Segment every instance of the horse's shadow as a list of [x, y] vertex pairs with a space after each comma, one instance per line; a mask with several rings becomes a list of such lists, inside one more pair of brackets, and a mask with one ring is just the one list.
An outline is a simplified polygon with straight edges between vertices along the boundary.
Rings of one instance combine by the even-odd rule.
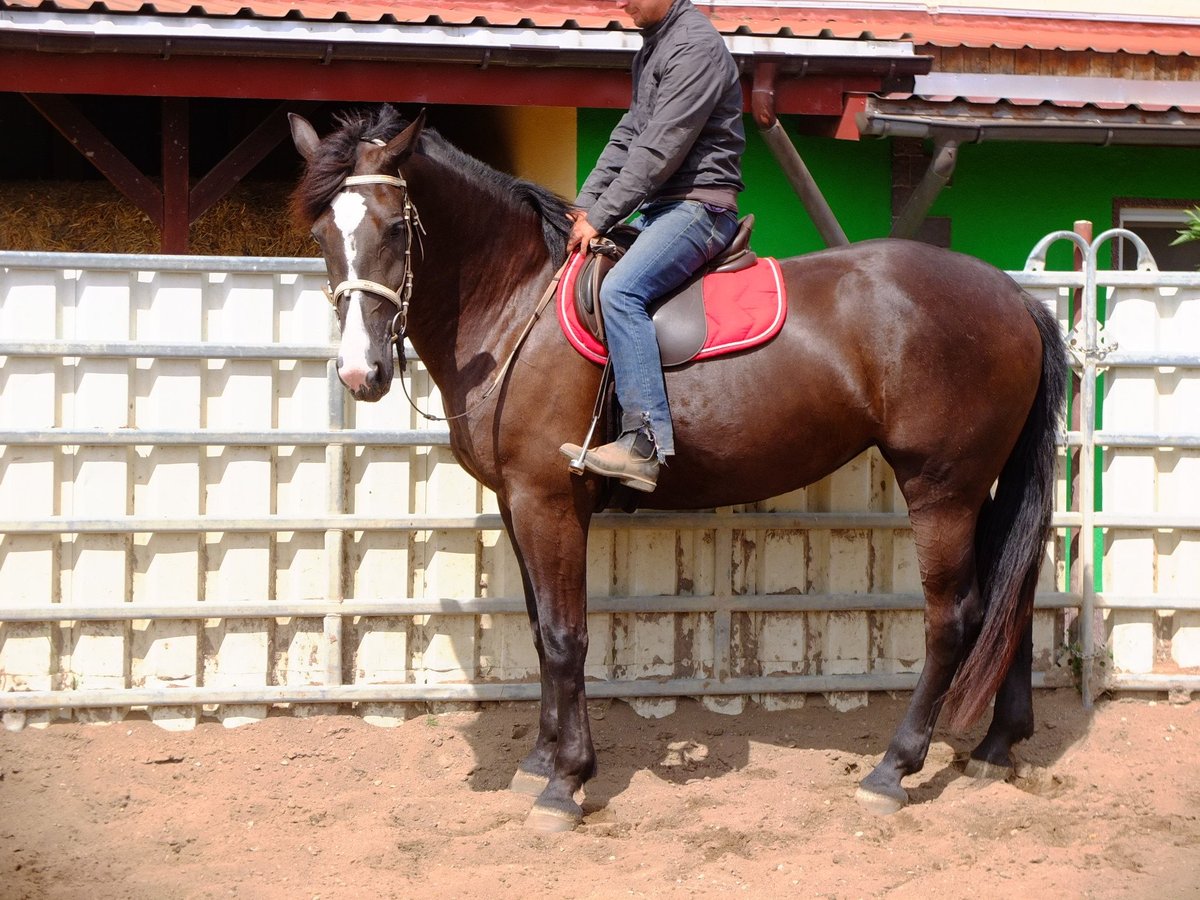
[[[716, 781], [735, 771], [749, 778], [807, 781], [815, 775], [846, 783], [848, 790], [879, 761], [908, 704], [908, 696], [871, 695], [869, 706], [846, 712], [836, 712], [818, 695], [808, 697], [804, 708], [773, 712], [750, 703], [737, 716], [713, 712], [695, 700], [679, 699], [677, 713], [658, 719], [642, 718], [625, 702], [593, 701], [590, 705], [593, 738], [598, 758], [598, 774], [586, 785], [585, 815], [607, 807], [643, 771], [667, 782], [683, 785], [706, 780]], [[530, 704], [490, 707], [461, 727], [478, 763], [467, 780], [471, 790], [483, 792], [506, 790], [520, 760], [529, 751], [537, 732], [537, 706]], [[1036, 692], [1035, 709], [1039, 722], [1033, 738], [1014, 747], [1018, 774], [1011, 779], [1020, 788], [1036, 792], [1055, 780], [1045, 776], [1068, 749], [1087, 733], [1091, 718], [1073, 689]], [[913, 805], [933, 801], [964, 775], [964, 758], [982, 738], [988, 723], [988, 716], [966, 733], [953, 733], [941, 727], [934, 732], [933, 743], [943, 742], [954, 749], [955, 759], [948, 763], [944, 754], [931, 754], [922, 775], [908, 780]], [[795, 758], [763, 749], [796, 750]]]

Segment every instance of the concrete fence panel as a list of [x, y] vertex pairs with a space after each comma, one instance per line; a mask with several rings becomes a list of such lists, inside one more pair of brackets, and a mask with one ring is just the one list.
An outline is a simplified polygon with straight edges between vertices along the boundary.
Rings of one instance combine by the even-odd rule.
[[[203, 715], [236, 726], [285, 703], [298, 715], [340, 706], [379, 724], [393, 724], [423, 705], [537, 698], [537, 660], [529, 634], [518, 566], [502, 530], [495, 499], [453, 463], [445, 429], [413, 413], [398, 388], [379, 404], [356, 404], [341, 390], [331, 363], [336, 328], [323, 294], [323, 267], [311, 260], [0, 254], [0, 705], [11, 728], [68, 715], [110, 722], [141, 706], [164, 728], [189, 728]], [[919, 577], [903, 502], [886, 462], [872, 450], [815, 485], [762, 503], [695, 513], [601, 514], [589, 544], [589, 692], [627, 699], [646, 715], [668, 714], [679, 696], [698, 696], [714, 708], [735, 712], [750, 698], [774, 708], [799, 705], [814, 692], [845, 709], [866, 703], [870, 691], [911, 689], [925, 656]], [[1096, 605], [1118, 672], [1177, 677], [1197, 665], [1196, 530], [1145, 525], [1104, 526], [1103, 584]], [[1184, 497], [1196, 494], [1197, 448], [1154, 447], [1105, 450], [1099, 509], [1140, 517], [1192, 516]], [[1084, 593], [1068, 583], [1073, 544], [1083, 520], [1062, 465], [1056, 539], [1048, 545], [1035, 622], [1036, 684], [1070, 683], [1070, 637]], [[1156, 367], [1113, 371], [1105, 384], [1103, 427], [1151, 435], [1194, 433], [1195, 371]], [[1200, 331], [1200, 284], [1148, 287], [1111, 305], [1110, 333], [1154, 353], [1190, 352]], [[1073, 273], [1020, 275], [1068, 329]], [[423, 410], [441, 411], [436, 390], [418, 362], [403, 383]], [[1169, 594], [1177, 607], [1117, 609], [1121, 596]]]

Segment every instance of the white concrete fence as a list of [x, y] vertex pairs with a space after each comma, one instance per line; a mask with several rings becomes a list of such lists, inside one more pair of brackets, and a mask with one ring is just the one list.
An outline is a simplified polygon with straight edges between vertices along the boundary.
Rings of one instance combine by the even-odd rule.
[[[334, 334], [319, 261], [0, 253], [0, 710], [12, 728], [65, 716], [108, 721], [141, 706], [163, 727], [191, 728], [202, 714], [236, 725], [283, 703], [299, 713], [350, 708], [378, 723], [395, 722], [424, 704], [537, 698], [536, 667], [517, 570], [492, 498], [452, 462], [444, 429], [424, 426], [397, 391], [377, 405], [347, 400], [330, 363]], [[923, 659], [922, 599], [904, 506], [887, 465], [871, 451], [816, 485], [763, 503], [700, 513], [603, 514], [596, 519], [589, 550], [589, 695], [626, 698], [646, 714], [664, 714], [684, 695], [733, 712], [751, 697], [770, 706], [796, 705], [816, 691], [842, 707], [865, 703], [869, 691], [911, 689]], [[1200, 518], [1193, 509], [1200, 492], [1200, 277], [1193, 273], [1092, 273], [1013, 273], [1068, 321], [1071, 289], [1116, 283], [1106, 333], [1120, 348], [1080, 353], [1085, 376], [1103, 361], [1103, 430], [1071, 429], [1066, 444], [1102, 447], [1101, 507], [1092, 502], [1084, 457], [1061, 467], [1057, 539], [1048, 548], [1035, 621], [1036, 684], [1071, 683], [1073, 667], [1091, 674], [1087, 695], [1105, 689], [1200, 690]], [[1088, 533], [1101, 535], [1102, 587], [1091, 589], [1091, 555], [1079, 549]], [[420, 403], [437, 407], [437, 392], [419, 369], [407, 382]]]

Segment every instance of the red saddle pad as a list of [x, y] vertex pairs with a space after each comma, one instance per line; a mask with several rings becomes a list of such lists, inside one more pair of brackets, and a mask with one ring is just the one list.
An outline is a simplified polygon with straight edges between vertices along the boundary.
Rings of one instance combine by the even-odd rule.
[[[777, 259], [760, 257], [755, 265], [737, 272], [713, 273], [704, 276], [702, 287], [707, 325], [707, 336], [703, 347], [693, 360], [700, 360], [749, 349], [770, 340], [783, 326], [786, 316], [786, 291]], [[600, 364], [607, 361], [607, 350], [579, 323], [574, 304], [574, 285], [584, 261], [583, 255], [577, 253], [572, 258], [559, 284], [556, 301], [559, 322], [568, 341], [585, 358]]]

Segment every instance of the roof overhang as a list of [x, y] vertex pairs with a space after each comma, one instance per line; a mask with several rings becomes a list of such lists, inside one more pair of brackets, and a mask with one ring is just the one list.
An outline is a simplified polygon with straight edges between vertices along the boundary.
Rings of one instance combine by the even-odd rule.
[[[205, 56], [237, 46], [251, 52], [262, 48], [276, 55], [306, 58], [314, 55], [384, 60], [418, 56], [440, 61], [486, 60], [496, 64], [574, 65], [625, 68], [642, 43], [641, 34], [634, 30], [431, 24], [342, 22], [143, 15], [113, 15], [10, 10], [0, 14], [0, 43], [45, 49], [79, 49], [112, 50], [137, 45]], [[902, 73], [910, 75], [930, 71], [908, 42], [836, 39], [775, 35], [729, 34], [723, 36], [734, 58], [744, 61], [767, 55], [784, 63], [781, 71]]]
[[960, 143], [991, 141], [1053, 142], [1103, 146], [1119, 144], [1146, 145], [1200, 146], [1200, 114], [1173, 110], [1149, 112], [1135, 108], [1103, 109], [1093, 106], [1065, 108], [1048, 103], [1032, 106], [1002, 101], [975, 103], [965, 100], [934, 102], [914, 98], [901, 100], [869, 97], [856, 117], [858, 129], [863, 136], [912, 137]]
[[858, 98], [847, 106], [847, 115], [854, 114], [858, 132], [865, 136], [901, 136], [967, 143], [989, 140], [1063, 142], [1100, 145], [1120, 144], [1200, 146], [1200, 82], [1082, 76], [957, 73], [933, 73], [915, 77], [913, 93]]
[[[0, 11], [0, 84], [12, 91], [349, 100], [392, 100], [406, 102], [627, 107], [629, 63], [642, 40], [633, 29], [322, 21], [308, 19], [216, 17], [203, 15], [103, 14], [6, 8]], [[916, 55], [911, 42], [821, 38], [733, 33], [722, 35], [743, 72], [749, 75], [760, 60], [776, 64], [778, 111], [839, 115], [844, 93], [911, 90], [913, 76], [930, 71], [930, 58]]]

